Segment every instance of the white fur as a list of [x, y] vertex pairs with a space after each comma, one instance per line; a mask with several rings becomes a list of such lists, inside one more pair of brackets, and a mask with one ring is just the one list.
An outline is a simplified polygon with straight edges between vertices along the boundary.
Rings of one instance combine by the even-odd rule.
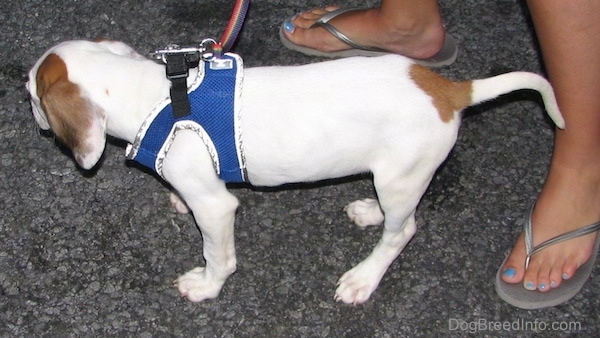
[[[407, 58], [391, 55], [378, 58], [352, 58], [294, 67], [269, 67], [246, 69], [244, 77], [242, 107], [243, 143], [250, 183], [261, 186], [272, 186], [294, 182], [316, 181], [372, 171], [379, 201], [370, 199], [351, 203], [346, 210], [351, 219], [362, 227], [384, 223], [382, 238], [368, 257], [341, 277], [334, 299], [345, 303], [358, 304], [367, 301], [388, 268], [416, 232], [415, 210], [435, 171], [454, 145], [460, 122], [459, 110], [448, 122], [443, 122], [429, 95], [408, 76], [413, 63]], [[106, 114], [105, 133], [132, 143], [140, 126], [155, 104], [168, 95], [170, 82], [165, 78], [163, 66], [143, 58], [123, 43], [72, 41], [58, 45], [45, 54], [30, 72], [29, 87], [35, 119], [43, 129], [51, 128], [37, 98], [35, 81], [37, 70], [46, 55], [53, 52], [66, 62], [70, 81], [80, 86], [84, 95]], [[171, 202], [180, 213], [191, 210], [203, 235], [206, 266], [189, 271], [176, 281], [179, 291], [193, 302], [218, 296], [224, 282], [236, 269], [233, 229], [234, 217], [238, 202], [218, 177], [202, 142], [193, 132], [183, 131], [178, 133], [163, 166], [163, 175], [178, 193], [171, 195]], [[522, 87], [540, 89], [551, 104], [554, 99], [551, 90], [540, 76], [521, 74], [474, 82], [473, 104]], [[562, 127], [562, 120], [556, 107], [551, 107], [556, 122]], [[104, 144], [97, 144], [93, 159], [101, 155]]]

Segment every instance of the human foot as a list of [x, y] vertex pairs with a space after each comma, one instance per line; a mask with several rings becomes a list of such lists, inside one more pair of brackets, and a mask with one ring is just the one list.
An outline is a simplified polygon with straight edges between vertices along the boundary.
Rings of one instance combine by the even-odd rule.
[[[333, 56], [350, 56], [336, 54], [353, 49], [366, 49], [403, 55], [418, 60], [428, 59], [433, 57], [439, 61], [444, 61], [444, 65], [450, 64], [456, 57], [456, 43], [451, 37], [447, 37], [439, 14], [420, 18], [415, 18], [382, 11], [379, 7], [361, 10], [341, 10], [334, 6], [304, 12], [290, 19], [283, 24], [281, 30], [282, 40], [287, 47], [312, 55]], [[316, 23], [330, 15], [334, 16], [326, 24], [348, 39], [337, 37], [330, 30]], [[352, 41], [360, 46], [352, 46]], [[352, 40], [347, 43], [342, 40]]]
[[[589, 170], [555, 166], [551, 172], [541, 193], [532, 214], [532, 230], [534, 246], [554, 237], [596, 222], [600, 219], [600, 210], [598, 201], [600, 201], [600, 175], [597, 170]], [[512, 251], [503, 266], [501, 277], [504, 282], [514, 284], [522, 282], [525, 289], [546, 292], [556, 288], [573, 277], [581, 266], [587, 262], [594, 253], [597, 234], [596, 232], [551, 245], [532, 256], [526, 268], [527, 257], [524, 234], [520, 235]]]

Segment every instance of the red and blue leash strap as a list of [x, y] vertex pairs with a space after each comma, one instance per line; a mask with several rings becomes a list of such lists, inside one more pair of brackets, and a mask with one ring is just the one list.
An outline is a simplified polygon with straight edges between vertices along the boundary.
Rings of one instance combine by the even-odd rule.
[[218, 44], [213, 47], [215, 55], [220, 55], [224, 52], [229, 51], [235, 42], [242, 28], [246, 14], [249, 8], [250, 0], [236, 0], [236, 2], [229, 21], [223, 34]]

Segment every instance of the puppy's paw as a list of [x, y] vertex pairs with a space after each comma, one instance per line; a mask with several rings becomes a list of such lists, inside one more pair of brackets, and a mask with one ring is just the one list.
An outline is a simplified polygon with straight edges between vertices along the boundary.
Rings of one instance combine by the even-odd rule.
[[207, 299], [212, 299], [218, 296], [223, 285], [223, 282], [211, 279], [207, 276], [206, 271], [204, 267], [197, 267], [181, 276], [174, 282], [174, 286], [178, 288], [178, 290], [182, 296], [187, 298], [190, 302], [200, 302]]
[[347, 205], [344, 209], [350, 219], [357, 225], [362, 228], [369, 226], [382, 224], [384, 220], [384, 216], [380, 208], [377, 200], [368, 198], [366, 199], [358, 200]]
[[338, 287], [336, 291], [334, 299], [338, 302], [342, 302], [348, 304], [357, 305], [365, 303], [370, 297], [377, 287], [382, 276], [376, 271], [372, 271], [365, 263], [361, 263], [347, 272], [342, 276], [338, 282]]
[[178, 213], [182, 214], [186, 214], [190, 212], [190, 210], [185, 202], [175, 193], [170, 191], [169, 196], [169, 200], [173, 209]]

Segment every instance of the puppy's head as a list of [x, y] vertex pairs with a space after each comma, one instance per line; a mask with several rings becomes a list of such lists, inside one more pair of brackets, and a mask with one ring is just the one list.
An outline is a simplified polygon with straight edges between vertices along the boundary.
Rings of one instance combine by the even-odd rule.
[[104, 150], [106, 139], [106, 115], [102, 108], [89, 99], [84, 88], [70, 80], [68, 65], [61, 52], [50, 50], [36, 63], [29, 73], [29, 80], [26, 85], [31, 97], [31, 104], [35, 120], [42, 129], [46, 130], [51, 129], [58, 140], [71, 149], [75, 159], [80, 166], [85, 169], [91, 169], [99, 160]]

